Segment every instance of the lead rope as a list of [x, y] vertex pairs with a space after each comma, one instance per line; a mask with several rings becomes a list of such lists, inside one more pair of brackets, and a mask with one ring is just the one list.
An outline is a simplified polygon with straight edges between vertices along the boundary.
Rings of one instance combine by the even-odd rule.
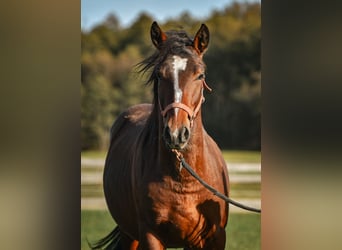
[[259, 209], [247, 206], [235, 201], [228, 197], [224, 195], [211, 186], [198, 176], [197, 173], [193, 170], [189, 164], [187, 164], [183, 156], [178, 150], [174, 149], [172, 149], [172, 151], [176, 156], [180, 163], [180, 171], [183, 166], [195, 179], [196, 179], [206, 188], [214, 194], [228, 203], [232, 203], [231, 204], [243, 209], [254, 212], [261, 213], [261, 209]]

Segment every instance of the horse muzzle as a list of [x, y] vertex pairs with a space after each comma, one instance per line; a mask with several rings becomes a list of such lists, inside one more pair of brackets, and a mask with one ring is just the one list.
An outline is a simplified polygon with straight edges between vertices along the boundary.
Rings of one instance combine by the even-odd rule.
[[[187, 145], [191, 135], [191, 129], [193, 125], [193, 122], [199, 111], [203, 98], [203, 94], [200, 99], [199, 103], [195, 109], [193, 110], [185, 104], [177, 102], [174, 102], [166, 106], [166, 108], [162, 109], [159, 101], [159, 104], [164, 123], [163, 138], [166, 145], [169, 149], [176, 149], [180, 150], [184, 149]], [[171, 109], [173, 112], [172, 116], [170, 113]]]
[[163, 133], [163, 138], [166, 145], [169, 149], [180, 149], [180, 150], [185, 148], [190, 138], [190, 130], [191, 129], [186, 126], [182, 126], [173, 130], [168, 126], [165, 126]]

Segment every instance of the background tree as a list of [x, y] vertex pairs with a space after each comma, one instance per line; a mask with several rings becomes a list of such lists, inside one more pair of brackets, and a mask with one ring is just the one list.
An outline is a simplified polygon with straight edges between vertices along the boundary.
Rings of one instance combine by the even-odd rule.
[[115, 92], [111, 87], [110, 82], [103, 76], [98, 75], [90, 78], [87, 84], [83, 85], [81, 89], [82, 93], [81, 100], [81, 131], [82, 147], [85, 149], [95, 148], [100, 149], [105, 149], [108, 145], [108, 132], [112, 123], [113, 118], [114, 105], [112, 101]]
[[[207, 82], [213, 89], [213, 93], [205, 93], [207, 101], [203, 106], [203, 120], [206, 128], [222, 148], [233, 149], [260, 149], [260, 123], [261, 83], [260, 47], [261, 39], [260, 24], [260, 3], [234, 3], [219, 11], [213, 11], [206, 20], [196, 20], [187, 11], [160, 24], [165, 30], [172, 29], [184, 29], [191, 35], [195, 34], [201, 23], [206, 23], [210, 30], [211, 36], [210, 47], [204, 59], [207, 65]], [[81, 37], [82, 54], [81, 59], [81, 95], [82, 99], [81, 108], [81, 129], [82, 149], [106, 149], [109, 138], [109, 130], [112, 123], [120, 113], [129, 106], [143, 102], [152, 102], [151, 86], [144, 86], [144, 76], [139, 75], [134, 66], [155, 51], [150, 40], [149, 29], [153, 19], [148, 13], [140, 13], [134, 23], [126, 28], [122, 28], [118, 18], [111, 14], [100, 24], [88, 32], [82, 32]]]

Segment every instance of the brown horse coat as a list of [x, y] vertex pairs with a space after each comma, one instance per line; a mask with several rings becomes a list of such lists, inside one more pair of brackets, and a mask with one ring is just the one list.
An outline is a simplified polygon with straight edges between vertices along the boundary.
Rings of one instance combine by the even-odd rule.
[[[180, 108], [173, 108], [163, 117], [160, 109], [173, 101], [166, 89], [172, 90], [165, 76], [170, 75], [168, 70], [173, 67], [167, 64], [171, 54], [186, 58], [186, 69], [179, 71], [179, 88], [182, 92], [182, 102], [192, 110], [196, 109], [203, 87], [199, 77], [195, 77], [199, 67], [202, 71], [202, 56], [209, 40], [209, 34], [206, 26], [202, 26], [193, 40], [184, 39], [180, 32], [165, 33], [154, 23], [151, 29], [151, 39], [160, 52], [143, 63], [150, 65], [144, 68], [155, 68], [166, 75], [157, 77], [152, 71], [151, 79], [154, 83], [154, 104], [142, 104], [131, 107], [122, 113], [115, 122], [111, 130], [111, 141], [106, 160], [104, 174], [104, 191], [106, 200], [110, 213], [118, 225], [119, 236], [112, 235], [111, 240], [116, 242], [111, 244], [112, 249], [164, 249], [168, 247], [183, 247], [187, 249], [225, 249], [225, 228], [228, 217], [228, 205], [203, 187], [200, 183], [185, 171], [180, 168], [180, 163], [169, 148], [176, 147], [181, 151], [186, 161], [190, 164], [200, 177], [223, 194], [228, 195], [229, 184], [227, 169], [220, 150], [214, 141], [207, 133], [202, 124], [202, 118], [200, 110], [194, 117], [193, 122], [188, 112]], [[181, 49], [170, 48], [165, 52], [167, 44], [173, 36], [185, 48]], [[188, 79], [194, 79], [191, 87]]]

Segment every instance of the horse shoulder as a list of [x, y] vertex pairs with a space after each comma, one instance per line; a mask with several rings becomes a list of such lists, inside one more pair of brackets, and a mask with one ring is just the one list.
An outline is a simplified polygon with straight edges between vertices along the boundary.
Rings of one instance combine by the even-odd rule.
[[137, 236], [136, 222], [137, 218], [134, 200], [132, 177], [134, 158], [137, 152], [137, 142], [140, 135], [141, 135], [152, 109], [152, 106], [148, 104], [140, 104], [129, 108], [120, 114], [114, 123], [111, 129], [111, 136], [110, 147], [108, 151], [106, 159], [103, 179], [104, 183], [104, 191], [108, 207], [117, 223], [124, 226], [122, 228]]
[[111, 142], [115, 136], [123, 129], [124, 129], [130, 125], [135, 125], [140, 126], [145, 124], [147, 119], [151, 113], [152, 109], [152, 105], [150, 104], [138, 104], [140, 105], [135, 105], [130, 107], [121, 113], [118, 117], [114, 122], [112, 126], [110, 132], [110, 134]]
[[223, 190], [220, 191], [223, 191], [227, 196], [229, 193], [229, 182], [228, 169], [221, 150], [212, 137], [205, 132], [204, 135], [204, 148], [206, 157], [206, 161], [209, 167], [208, 168], [211, 172], [211, 176], [214, 184], [215, 183], [222, 183], [223, 185]]

